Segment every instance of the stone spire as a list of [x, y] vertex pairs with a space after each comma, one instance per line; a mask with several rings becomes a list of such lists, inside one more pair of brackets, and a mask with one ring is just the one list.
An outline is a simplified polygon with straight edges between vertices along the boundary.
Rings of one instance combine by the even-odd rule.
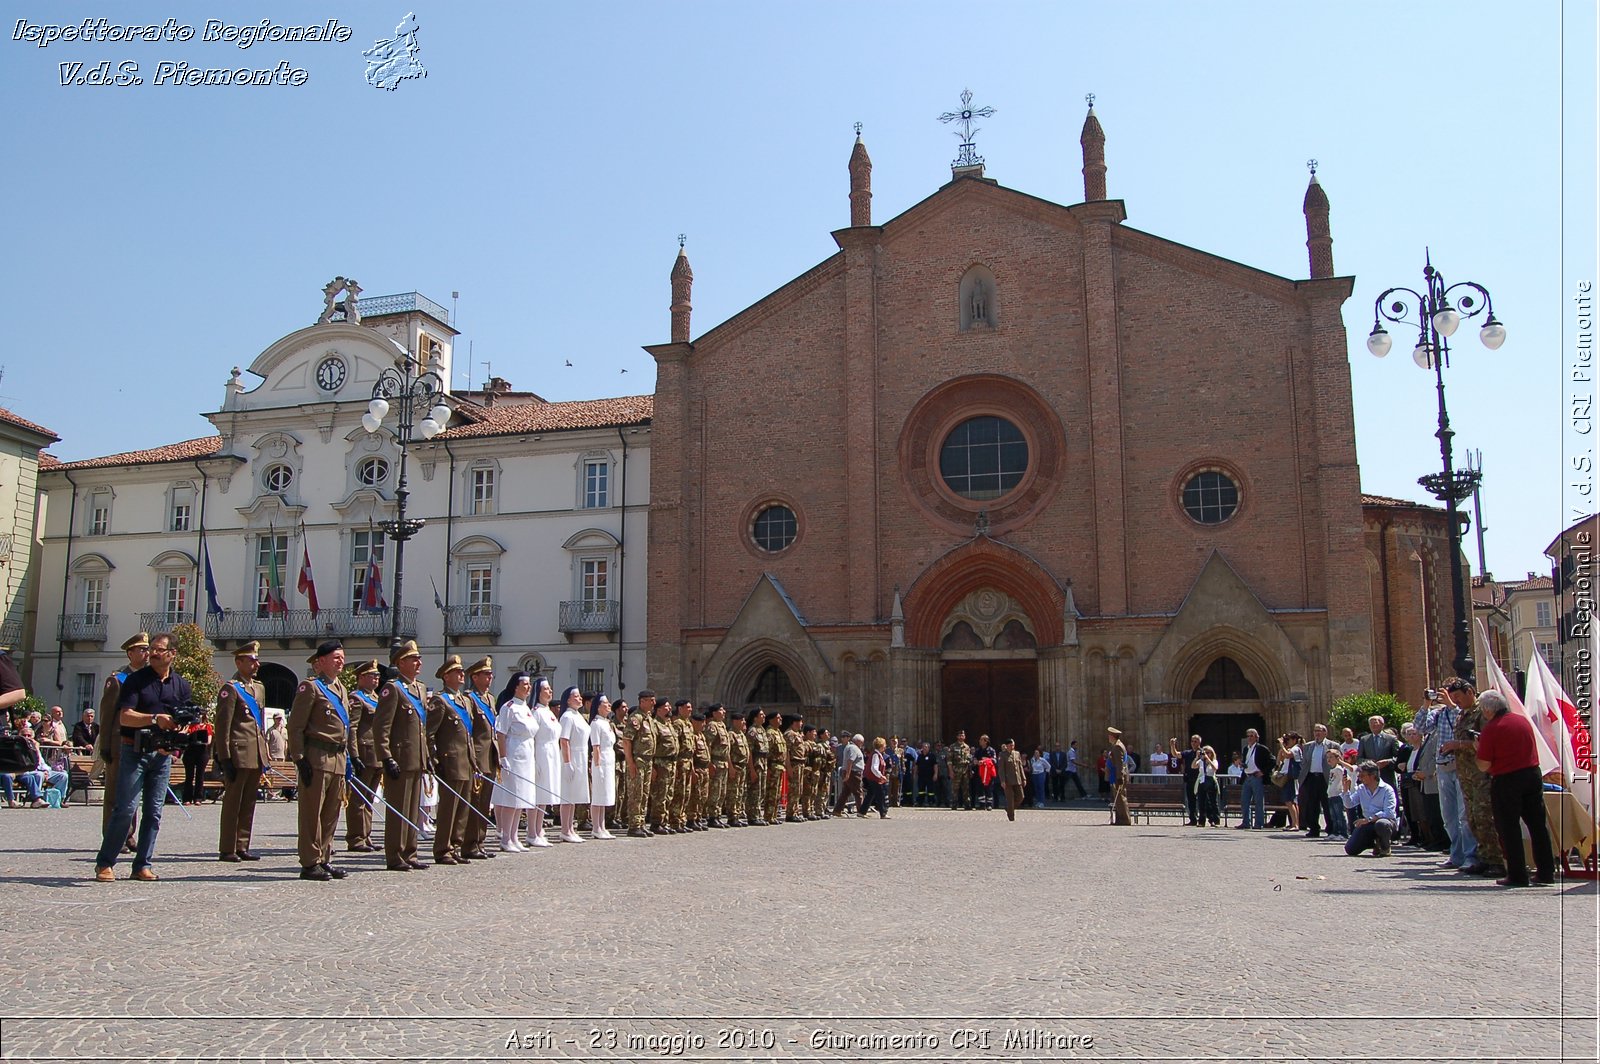
[[871, 176], [872, 164], [861, 137], [861, 125], [858, 121], [855, 126], [857, 136], [848, 163], [850, 183], [851, 227], [871, 226]]
[[1083, 157], [1084, 195], [1085, 201], [1106, 200], [1105, 134], [1093, 110], [1094, 94], [1087, 95], [1088, 111], [1080, 136]]
[[1309, 257], [1310, 277], [1314, 279], [1334, 276], [1331, 233], [1329, 219], [1329, 201], [1316, 176], [1317, 161], [1313, 159], [1308, 162], [1311, 177], [1303, 200], [1303, 212], [1305, 216]]
[[691, 322], [691, 295], [693, 274], [684, 249], [685, 237], [679, 234], [680, 249], [671, 272], [671, 339], [673, 343], [686, 343], [690, 340]]

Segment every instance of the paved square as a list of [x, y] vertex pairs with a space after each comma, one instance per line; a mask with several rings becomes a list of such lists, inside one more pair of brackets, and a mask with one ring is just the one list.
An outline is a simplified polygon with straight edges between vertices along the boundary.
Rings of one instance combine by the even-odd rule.
[[899, 809], [884, 823], [874, 818], [571, 845], [405, 875], [382, 871], [382, 854], [347, 856], [348, 880], [322, 884], [296, 879], [292, 804], [270, 803], [258, 815], [259, 865], [215, 861], [217, 806], [166, 810], [153, 884], [90, 882], [99, 809], [0, 810], [0, 898], [8, 979], [0, 995], [3, 1060], [470, 1060], [1149, 1061], [1595, 1060], [1597, 895], [1593, 882], [1510, 893], [1438, 868], [1436, 856], [1401, 850], [1389, 861], [1345, 858], [1337, 842], [1164, 823], [1113, 830], [1102, 807], [1004, 813]]

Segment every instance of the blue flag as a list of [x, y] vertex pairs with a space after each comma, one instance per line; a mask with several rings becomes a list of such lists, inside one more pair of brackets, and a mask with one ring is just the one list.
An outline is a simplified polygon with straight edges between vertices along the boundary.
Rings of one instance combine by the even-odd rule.
[[225, 612], [218, 599], [218, 595], [209, 556], [209, 549], [208, 544], [205, 549], [205, 587], [208, 599], [208, 614], [220, 615]]

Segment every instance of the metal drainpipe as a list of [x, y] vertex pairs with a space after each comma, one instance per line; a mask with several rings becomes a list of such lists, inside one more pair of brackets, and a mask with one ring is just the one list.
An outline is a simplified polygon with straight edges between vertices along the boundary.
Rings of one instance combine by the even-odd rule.
[[445, 584], [443, 596], [446, 609], [441, 619], [444, 644], [444, 656], [449, 657], [448, 613], [450, 589], [451, 553], [453, 540], [454, 492], [456, 488], [456, 459], [448, 441], [441, 441], [447, 453], [449, 461], [449, 478], [447, 484], [447, 513], [444, 574]]
[[[61, 610], [62, 616], [68, 612], [68, 597], [70, 589], [71, 556], [74, 537], [77, 485], [67, 470], [63, 469], [63, 474], [72, 489], [71, 502], [69, 506], [69, 524], [63, 572], [63, 596]], [[60, 623], [58, 619], [58, 641], [56, 680], [56, 689], [59, 693], [64, 690], [63, 684], [64, 654], [63, 642], [60, 638]]]
[[622, 452], [619, 498], [620, 502], [619, 532], [618, 597], [619, 608], [617, 666], [617, 689], [619, 698], [626, 688], [623, 678], [625, 599], [625, 547], [627, 504], [626, 499], [626, 484], [628, 449], [623, 426], [617, 426]]
[[1380, 551], [1379, 555], [1385, 635], [1385, 660], [1388, 685], [1393, 688], [1396, 684], [1394, 673], [1394, 644], [1393, 621], [1391, 606], [1391, 592], [1389, 582], [1388, 543], [1392, 522], [1386, 519], [1380, 526]]
[[195, 460], [195, 465], [202, 478], [198, 518], [198, 532], [195, 587], [191, 599], [192, 604], [191, 621], [198, 624], [198, 601], [201, 593], [205, 590], [203, 586], [204, 581], [205, 533], [205, 514], [208, 477], [199, 460]]

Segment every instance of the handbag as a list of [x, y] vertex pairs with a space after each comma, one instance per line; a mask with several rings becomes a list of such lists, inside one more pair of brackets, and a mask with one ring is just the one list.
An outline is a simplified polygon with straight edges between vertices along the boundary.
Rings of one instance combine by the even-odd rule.
[[38, 758], [28, 741], [16, 733], [0, 734], [0, 771], [9, 774], [32, 771], [37, 768]]

